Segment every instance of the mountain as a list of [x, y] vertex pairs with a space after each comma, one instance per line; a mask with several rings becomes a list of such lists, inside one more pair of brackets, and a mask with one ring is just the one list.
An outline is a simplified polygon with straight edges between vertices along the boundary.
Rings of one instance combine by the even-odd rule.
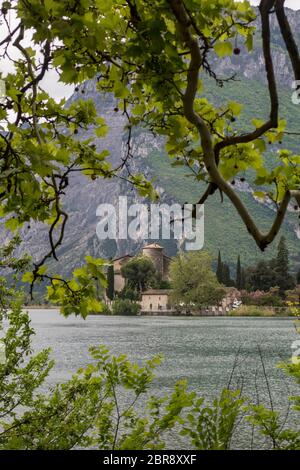
[[[99, 203], [109, 203], [116, 206], [120, 195], [127, 195], [131, 202], [142, 202], [135, 190], [126, 182], [120, 179], [104, 180], [100, 178], [93, 181], [77, 174], [70, 179], [70, 186], [64, 198], [64, 204], [69, 216], [63, 245], [59, 251], [59, 263], [51, 261], [52, 269], [68, 275], [73, 268], [81, 263], [87, 254], [107, 258], [120, 256], [126, 253], [136, 253], [144, 244], [145, 240], [108, 240], [100, 242], [96, 235], [97, 216], [96, 211]], [[254, 41], [254, 51], [249, 54], [241, 45], [241, 55], [215, 60], [215, 68], [219, 76], [226, 77], [236, 74], [235, 80], [227, 83], [221, 88], [205, 76], [205, 96], [217, 104], [231, 100], [239, 101], [246, 104], [238, 124], [246, 129], [252, 118], [262, 118], [268, 115], [269, 107], [262, 53], [258, 32]], [[172, 167], [164, 151], [163, 141], [146, 132], [138, 131], [133, 139], [133, 158], [130, 163], [131, 171], [140, 172], [150, 178], [154, 178], [160, 193], [162, 202], [196, 202], [204, 189], [203, 184], [186, 177], [187, 170], [179, 167]], [[272, 257], [276, 246], [276, 242], [262, 254], [256, 246], [228, 200], [221, 203], [219, 194], [217, 193], [205, 203], [205, 236], [204, 249], [209, 251], [215, 259], [219, 248], [222, 252], [223, 259], [229, 261], [233, 267], [239, 253], [244, 265], [248, 265], [260, 259]], [[124, 130], [125, 120], [121, 113], [115, 111], [116, 101], [110, 94], [100, 95], [96, 90], [96, 80], [85, 82], [70, 99], [68, 104], [78, 99], [91, 99], [95, 102], [98, 113], [105, 118], [110, 128], [107, 137], [95, 140], [98, 150], [108, 148], [114, 165], [118, 164], [125, 151], [127, 135]], [[292, 74], [288, 58], [284, 50], [275, 15], [271, 15], [274, 64], [280, 87], [280, 94], [282, 99], [281, 116], [287, 119], [289, 128], [295, 131], [299, 128], [299, 106], [292, 104], [291, 95]], [[22, 231], [23, 242], [19, 250], [30, 252], [37, 261], [49, 247], [46, 229], [39, 224], [31, 224], [30, 228], [25, 227]], [[274, 211], [270, 206], [262, 204], [253, 197], [251, 183], [237, 183], [243, 199], [262, 228], [269, 228], [274, 218]], [[300, 234], [298, 217], [291, 210], [281, 232], [285, 235], [290, 250], [293, 269], [300, 263], [299, 238]], [[300, 45], [300, 11], [287, 10], [290, 21]], [[176, 242], [163, 240], [159, 242], [165, 246], [167, 254], [174, 255], [178, 247]], [[286, 145], [295, 151], [299, 149], [298, 136], [290, 136]], [[92, 130], [81, 135], [79, 130], [78, 138], [84, 138], [93, 134]], [[279, 147], [270, 146], [268, 159]], [[6, 233], [0, 232], [0, 242], [5, 239]]]

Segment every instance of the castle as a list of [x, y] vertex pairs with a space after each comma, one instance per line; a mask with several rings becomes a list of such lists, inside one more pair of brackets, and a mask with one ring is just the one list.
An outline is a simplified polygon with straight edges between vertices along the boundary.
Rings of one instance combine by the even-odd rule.
[[[182, 304], [182, 308], [176, 310], [171, 304], [170, 299], [171, 289], [152, 289], [142, 292], [141, 297], [141, 314], [144, 315], [198, 315], [202, 316], [209, 315], [227, 315], [233, 304], [239, 297], [239, 292], [234, 288], [226, 288], [226, 294], [222, 300], [218, 305], [202, 309], [195, 313], [189, 312]], [[145, 246], [138, 255], [147, 257], [151, 259], [156, 269], [157, 273], [162, 280], [169, 281], [169, 270], [171, 258], [165, 255], [163, 247], [156, 243], [152, 243]], [[127, 254], [112, 261], [114, 269], [114, 291], [119, 292], [125, 287], [125, 280], [121, 272], [121, 268], [134, 256]]]
[[[156, 269], [157, 273], [162, 280], [169, 280], [169, 267], [171, 258], [167, 256], [164, 252], [164, 248], [156, 243], [151, 243], [153, 244], [146, 245], [138, 255], [147, 257], [151, 259]], [[113, 260], [114, 274], [114, 287], [115, 291], [119, 292], [124, 288], [125, 284], [125, 280], [121, 272], [121, 268], [134, 256], [127, 254], [121, 257], [120, 257]]]

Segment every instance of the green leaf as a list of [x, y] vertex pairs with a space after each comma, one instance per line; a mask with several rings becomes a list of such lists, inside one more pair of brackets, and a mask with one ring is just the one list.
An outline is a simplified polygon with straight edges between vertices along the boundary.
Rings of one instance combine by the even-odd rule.
[[266, 196], [265, 192], [261, 191], [255, 191], [253, 194], [254, 196], [260, 198], [260, 199], [264, 199]]
[[15, 232], [20, 226], [21, 225], [17, 218], [13, 217], [9, 219], [5, 222], [5, 227], [13, 232]]
[[45, 265], [43, 265], [39, 267], [38, 272], [39, 275], [43, 275], [46, 274], [47, 270], [47, 266]]
[[253, 35], [251, 31], [247, 36], [246, 41], [245, 39], [245, 44], [246, 46], [248, 51], [251, 52], [253, 49]]
[[219, 57], [222, 57], [231, 55], [233, 51], [233, 47], [231, 43], [229, 42], [219, 42], [214, 45], [214, 49], [216, 53]]
[[33, 273], [31, 272], [26, 272], [22, 277], [22, 282], [31, 283], [33, 281], [34, 277]]
[[228, 104], [229, 109], [233, 112], [234, 115], [238, 115], [240, 114], [243, 107], [243, 105], [239, 103], [232, 101], [231, 100]]

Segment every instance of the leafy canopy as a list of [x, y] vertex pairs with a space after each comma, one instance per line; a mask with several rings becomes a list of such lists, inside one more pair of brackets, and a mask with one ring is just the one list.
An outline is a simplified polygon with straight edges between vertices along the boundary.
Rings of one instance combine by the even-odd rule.
[[132, 289], [140, 293], [148, 288], [155, 281], [156, 277], [156, 270], [152, 260], [144, 256], [138, 256], [128, 261], [121, 269], [121, 272], [126, 281], [128, 286]]
[[[258, 432], [262, 434], [268, 448], [281, 449], [300, 449], [299, 429], [288, 429], [285, 416], [280, 417], [279, 413], [262, 405], [253, 405], [243, 398], [240, 392], [225, 389], [211, 403], [187, 389], [187, 383], [183, 380], [177, 382], [167, 396], [150, 394], [155, 371], [162, 358], [158, 355], [140, 365], [129, 361], [126, 355], [113, 356], [104, 346], [90, 348], [92, 363], [79, 370], [67, 381], [57, 384], [45, 393], [40, 390], [54, 365], [48, 349], [32, 354], [32, 338], [33, 332], [28, 314], [22, 309], [24, 298], [20, 292], [16, 295], [16, 285], [20, 280], [21, 273], [27, 268], [29, 258], [18, 259], [14, 253], [18, 242], [17, 238], [6, 246], [0, 248], [0, 264], [2, 269], [14, 270], [14, 283], [8, 287], [4, 278], [0, 278], [0, 449], [66, 450], [81, 447], [107, 450], [164, 449], [170, 432], [184, 438], [189, 448], [211, 450], [230, 449], [234, 440], [248, 418], [253, 423], [255, 432], [251, 438], [251, 447]], [[298, 384], [300, 379], [300, 360], [295, 360], [283, 366]], [[291, 398], [295, 411], [300, 411], [299, 395]], [[299, 309], [295, 308], [296, 315]]]
[[[286, 33], [288, 20], [283, 17], [282, 2], [262, 0], [260, 6], [264, 57], [267, 73], [267, 85], [270, 98], [270, 118], [264, 123], [253, 116], [251, 132], [239, 134], [234, 123], [238, 120], [243, 104], [232, 101], [215, 106], [205, 97], [204, 75], [209, 74], [222, 87], [227, 81], [217, 76], [214, 70], [214, 59], [238, 52], [232, 45], [236, 38], [250, 51], [253, 46], [255, 12], [247, 1], [223, 0], [157, 0], [150, 2], [143, 0], [72, 0], [65, 2], [54, 0], [13, 0], [4, 2], [0, 14], [4, 33], [0, 54], [13, 65], [5, 77], [6, 94], [0, 105], [0, 216], [5, 218], [6, 228], [14, 231], [32, 219], [49, 225], [49, 252], [33, 265], [33, 277], [27, 276], [32, 287], [37, 280], [50, 282], [49, 296], [60, 303], [62, 290], [69, 300], [68, 291], [75, 298], [72, 288], [50, 272], [46, 276], [42, 266], [51, 256], [57, 258], [57, 250], [62, 243], [68, 216], [63, 206], [62, 197], [68, 189], [70, 175], [79, 171], [92, 178], [121, 176], [137, 187], [142, 196], [157, 197], [154, 189], [144, 176], [132, 174], [129, 163], [132, 157], [131, 135], [135, 127], [144, 128], [165, 137], [167, 151], [174, 164], [185, 165], [196, 180], [204, 180], [208, 186], [200, 201], [204, 201], [218, 189], [230, 199], [251, 235], [262, 250], [274, 240], [282, 223], [291, 197], [300, 205], [300, 156], [283, 149], [273, 157], [276, 163], [270, 170], [265, 164], [264, 154], [267, 142], [275, 142], [284, 140], [286, 123], [279, 117], [277, 89], [270, 45], [270, 15], [275, 12], [282, 26], [281, 31], [287, 44], [294, 38]], [[97, 149], [93, 138], [84, 137], [85, 129], [93, 127], [96, 137], [103, 137], [107, 131], [105, 121], [97, 115], [94, 104], [89, 100], [79, 100], [65, 107], [65, 100], [57, 102], [43, 89], [43, 78], [54, 67], [61, 82], [78, 86], [88, 79], [97, 77], [99, 91], [113, 93], [118, 102], [118, 108], [127, 119], [128, 144], [126, 154], [118, 167], [113, 168], [107, 159], [108, 151]], [[259, 195], [272, 201], [275, 209], [274, 223], [267, 234], [262, 234], [230, 181], [248, 169], [253, 170]], [[290, 57], [297, 77], [296, 67], [297, 57]], [[13, 16], [15, 27], [7, 21], [8, 15]], [[92, 306], [83, 305], [84, 315]], [[65, 312], [69, 311], [70, 303], [68, 299]], [[75, 273], [74, 285], [79, 281]]]
[[[260, 6], [263, 48], [270, 102], [270, 119], [264, 122], [252, 117], [252, 132], [238, 134], [233, 123], [238, 119], [243, 104], [232, 101], [215, 107], [206, 99], [202, 78], [206, 72], [215, 79], [219, 85], [224, 85], [224, 80], [215, 74], [213, 62], [214, 56], [222, 57], [240, 52], [240, 48], [232, 48], [233, 39], [238, 38], [250, 52], [253, 44], [255, 14], [248, 1], [220, 0], [156, 0], [153, 4], [143, 0], [85, 0], [62, 3], [54, 0], [42, 2], [21, 0], [7, 4], [15, 10], [20, 21], [20, 28], [15, 35], [31, 28], [33, 44], [43, 52], [44, 64], [38, 67], [34, 49], [25, 50], [17, 40], [16, 46], [23, 54], [19, 68], [22, 75], [21, 96], [13, 85], [17, 83], [13, 74], [9, 80], [10, 104], [18, 112], [20, 101], [25, 113], [32, 114], [29, 123], [37, 138], [30, 142], [25, 141], [25, 153], [35, 154], [35, 168], [42, 172], [38, 156], [42, 144], [46, 155], [59, 153], [59, 158], [66, 162], [70, 153], [61, 155], [61, 145], [49, 145], [49, 129], [46, 124], [38, 128], [36, 111], [46, 99], [46, 120], [53, 116], [66, 123], [71, 133], [81, 125], [92, 124], [96, 126], [96, 134], [102, 136], [106, 125], [96, 117], [91, 103], [76, 103], [72, 112], [59, 113], [53, 102], [49, 111], [46, 96], [39, 97], [33, 70], [37, 67], [41, 73], [51, 65], [58, 68], [61, 82], [72, 84], [97, 76], [99, 90], [112, 92], [119, 102], [118, 107], [127, 116], [129, 137], [134, 126], [141, 126], [166, 137], [166, 147], [171, 159], [177, 158], [176, 164], [186, 165], [193, 173], [196, 179], [206, 181], [209, 187], [204, 200], [218, 188], [227, 195], [243, 220], [248, 230], [262, 250], [276, 237], [291, 197], [299, 203], [299, 170], [300, 156], [283, 149], [275, 156], [276, 162], [271, 171], [265, 164], [264, 157], [267, 142], [283, 141], [286, 124], [279, 116], [277, 88], [270, 46], [270, 14], [275, 11], [280, 21], [283, 3], [272, 0], [262, 0]], [[256, 184], [262, 188], [256, 193], [279, 205], [274, 224], [266, 234], [261, 233], [229, 181], [250, 168], [256, 173]], [[87, 171], [109, 175], [109, 169], [86, 144], [81, 144], [81, 162]], [[151, 192], [150, 186], [139, 175], [134, 179], [144, 193]], [[286, 42], [292, 38], [284, 36], [288, 29], [288, 20], [283, 18], [281, 30]], [[72, 141], [67, 140], [67, 144], [76, 154], [79, 150]], [[17, 134], [21, 116], [10, 128]], [[294, 65], [297, 58], [293, 56], [291, 60]], [[47, 165], [51, 170], [51, 157]]]
[[172, 295], [173, 301], [177, 304], [182, 303], [191, 308], [200, 308], [215, 305], [224, 297], [225, 291], [219, 283], [215, 274], [212, 270], [210, 257], [206, 252], [199, 251], [197, 252], [189, 252], [185, 254], [180, 254], [171, 262], [170, 269], [170, 276], [172, 288]]

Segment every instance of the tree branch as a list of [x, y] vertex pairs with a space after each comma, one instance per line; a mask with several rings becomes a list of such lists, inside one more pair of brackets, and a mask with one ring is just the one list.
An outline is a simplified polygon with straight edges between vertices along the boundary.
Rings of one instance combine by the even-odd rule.
[[217, 162], [218, 162], [220, 152], [223, 148], [241, 143], [248, 143], [262, 136], [264, 133], [273, 128], [277, 128], [278, 124], [278, 110], [279, 106], [276, 81], [271, 51], [270, 29], [269, 16], [271, 8], [274, 6], [275, 0], [262, 0], [259, 7], [261, 16], [262, 30], [263, 52], [268, 83], [268, 87], [271, 105], [269, 120], [254, 131], [250, 133], [227, 137], [215, 145], [215, 150]]
[[292, 65], [295, 77], [295, 80], [300, 80], [300, 60], [299, 51], [295, 40], [292, 32], [290, 26], [288, 19], [285, 13], [284, 6], [285, 0], [276, 0], [275, 5], [275, 10], [281, 33], [285, 43]]
[[[183, 4], [181, 0], [169, 0], [170, 5], [178, 24], [178, 28], [182, 39], [185, 44], [191, 51], [191, 60], [189, 66], [187, 80], [187, 85], [183, 99], [184, 111], [185, 116], [188, 121], [195, 125], [198, 130], [204, 155], [204, 163], [213, 183], [215, 183], [220, 190], [224, 192], [231, 201], [242, 219], [249, 233], [251, 234], [259, 248], [263, 251], [267, 245], [271, 243], [277, 234], [280, 228], [286, 212], [290, 200], [293, 195], [300, 204], [300, 191], [291, 191], [287, 190], [278, 209], [274, 222], [270, 230], [267, 234], [262, 234], [259, 230], [244, 204], [238, 195], [220, 173], [216, 162], [212, 136], [207, 126], [204, 121], [194, 110], [194, 103], [198, 89], [198, 77], [202, 61], [200, 48], [197, 40], [192, 34], [190, 30], [190, 21]], [[272, 105], [271, 108], [270, 120], [264, 126], [277, 127], [277, 116], [278, 104], [276, 86], [272, 60], [270, 50], [270, 44], [267, 44], [270, 38], [269, 11], [275, 0], [262, 1], [260, 7], [262, 17], [263, 29], [264, 51]], [[249, 141], [254, 140], [248, 134]]]

